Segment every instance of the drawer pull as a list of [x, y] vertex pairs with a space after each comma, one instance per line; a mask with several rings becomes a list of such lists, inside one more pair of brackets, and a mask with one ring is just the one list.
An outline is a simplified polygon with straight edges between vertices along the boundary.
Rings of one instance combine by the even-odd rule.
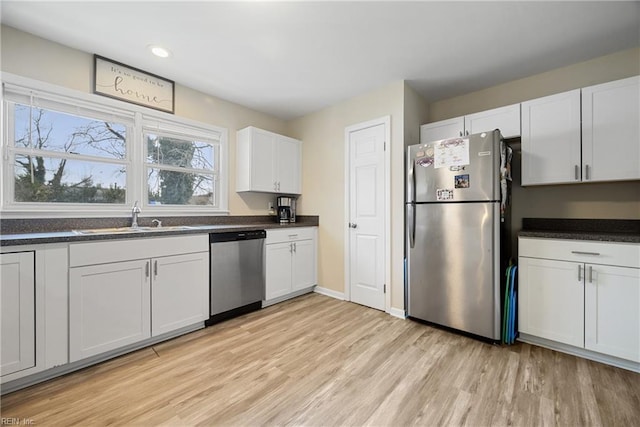
[[582, 266], [578, 265], [578, 281], [581, 282], [582, 280]]
[[588, 270], [589, 280], [588, 278], [589, 283], [593, 283], [593, 269], [591, 265], [590, 267], [589, 265]]
[[571, 251], [571, 253], [581, 255], [589, 255], [598, 256], [602, 254], [595, 252], [577, 251]]

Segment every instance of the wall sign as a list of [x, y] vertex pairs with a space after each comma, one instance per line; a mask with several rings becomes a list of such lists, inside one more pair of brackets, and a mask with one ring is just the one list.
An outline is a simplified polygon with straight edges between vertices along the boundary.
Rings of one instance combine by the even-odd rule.
[[139, 105], [167, 112], [174, 114], [174, 82], [146, 72], [94, 54], [94, 93]]

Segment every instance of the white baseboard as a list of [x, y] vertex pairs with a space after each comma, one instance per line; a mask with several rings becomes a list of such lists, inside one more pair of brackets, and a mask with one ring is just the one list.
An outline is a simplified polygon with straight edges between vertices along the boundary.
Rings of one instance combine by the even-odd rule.
[[542, 338], [529, 335], [523, 333], [519, 333], [518, 341], [526, 342], [530, 344], [537, 345], [565, 353], [570, 354], [587, 359], [606, 364], [629, 370], [635, 372], [640, 373], [640, 363], [611, 356], [584, 349], [561, 343], [556, 342]]
[[340, 300], [345, 300], [345, 296], [343, 292], [340, 292], [326, 288], [320, 287], [321, 286], [317, 286], [314, 288], [314, 292]]
[[402, 319], [406, 319], [406, 315], [404, 310], [392, 307], [391, 307], [389, 311], [389, 314], [392, 316]]

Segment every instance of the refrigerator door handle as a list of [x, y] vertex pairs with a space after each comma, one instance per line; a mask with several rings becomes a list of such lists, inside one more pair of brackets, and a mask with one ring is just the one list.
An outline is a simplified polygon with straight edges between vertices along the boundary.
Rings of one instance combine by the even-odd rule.
[[410, 248], [415, 248], [415, 230], [416, 226], [415, 209], [415, 204], [411, 203], [407, 205], [407, 216], [409, 239]]
[[415, 166], [415, 162], [411, 159], [409, 163], [408, 178], [407, 182], [408, 186], [408, 193], [409, 199], [407, 202], [411, 203], [416, 201], [416, 187]]

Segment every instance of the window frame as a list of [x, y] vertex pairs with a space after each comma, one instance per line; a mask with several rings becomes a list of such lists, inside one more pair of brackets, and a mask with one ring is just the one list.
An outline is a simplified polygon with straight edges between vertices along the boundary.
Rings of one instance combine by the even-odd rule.
[[[74, 90], [3, 72], [1, 73], [2, 87], [0, 102], [0, 115], [3, 125], [1, 148], [0, 174], [2, 181], [0, 188], [0, 214], [6, 218], [81, 217], [127, 217], [131, 215], [131, 208], [137, 200], [142, 208], [142, 216], [228, 215], [228, 132], [226, 128], [199, 122], [135, 105]], [[15, 178], [15, 154], [30, 151], [15, 146], [13, 107], [9, 104], [18, 103], [29, 106], [37, 96], [38, 107], [84, 117], [117, 121], [127, 126], [126, 161], [104, 159], [98, 161], [111, 164], [125, 164], [127, 169], [126, 184], [126, 199], [124, 204], [90, 203], [16, 202], [14, 198]], [[198, 138], [213, 145], [218, 157], [213, 159], [214, 196], [219, 205], [149, 205], [147, 194], [147, 168], [145, 131], [167, 131], [177, 137], [187, 139]], [[96, 161], [95, 157], [76, 154], [48, 151], [47, 156], [80, 160]]]

